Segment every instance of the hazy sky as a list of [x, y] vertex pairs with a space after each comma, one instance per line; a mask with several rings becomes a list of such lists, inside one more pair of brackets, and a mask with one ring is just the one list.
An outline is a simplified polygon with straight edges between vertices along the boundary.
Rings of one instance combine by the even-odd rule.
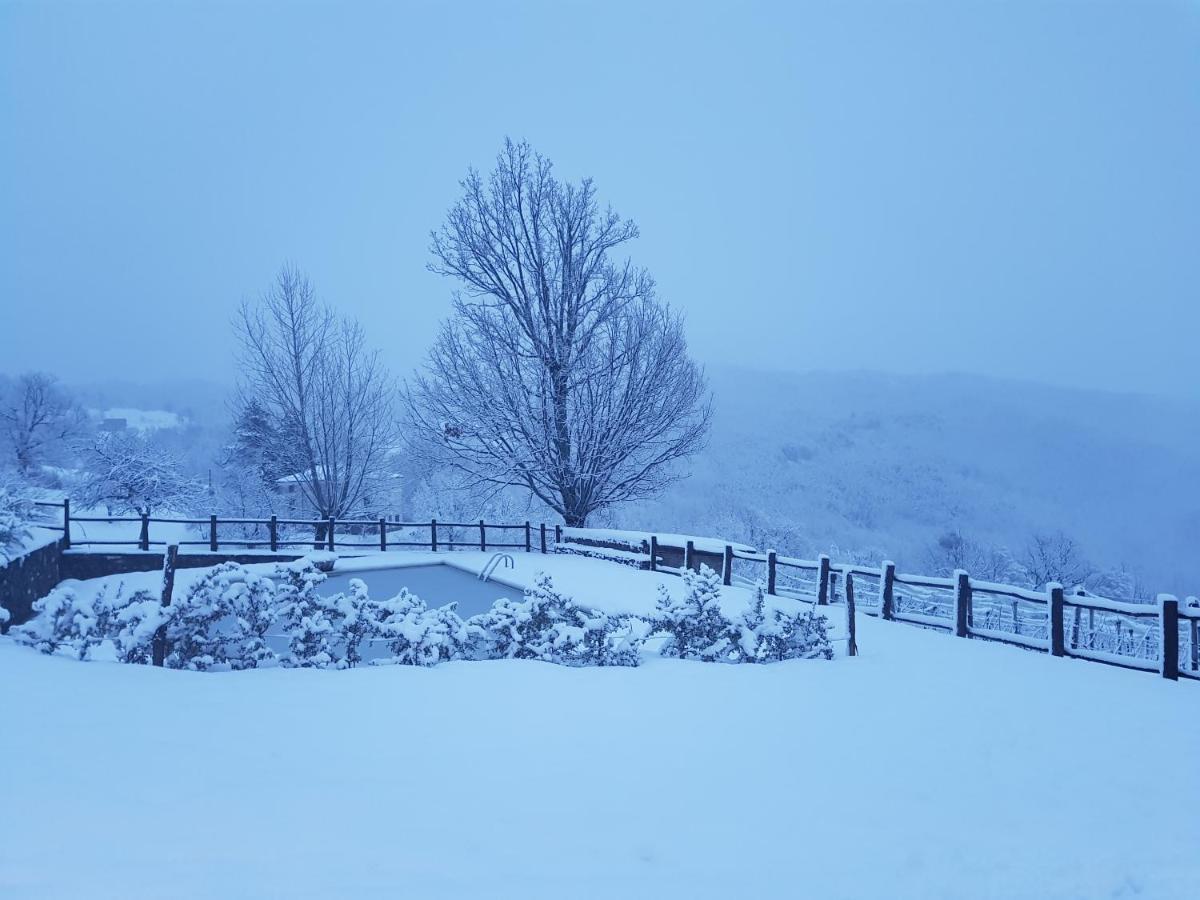
[[704, 361], [799, 369], [852, 367], [911, 372], [958, 370], [1136, 391], [1200, 392], [1200, 2], [991, 2], [666, 5], [646, 3], [237, 5], [8, 3], [0, 0], [0, 372], [45, 367], [69, 379], [231, 378], [229, 317], [240, 299], [257, 295], [287, 258], [308, 269], [324, 299], [364, 321], [399, 373], [419, 364], [453, 287], [427, 271], [429, 231], [440, 223], [468, 166], [489, 167], [505, 135], [528, 138], [567, 177], [594, 176], [602, 197], [642, 228], [630, 254], [654, 274], [662, 297], [686, 311], [694, 353]]

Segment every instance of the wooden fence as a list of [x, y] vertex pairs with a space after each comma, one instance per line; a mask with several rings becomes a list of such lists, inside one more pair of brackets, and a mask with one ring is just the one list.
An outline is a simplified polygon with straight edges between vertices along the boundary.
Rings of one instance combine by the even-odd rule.
[[[1156, 604], [1112, 600], [1050, 584], [1043, 590], [973, 580], [962, 570], [950, 578], [899, 573], [889, 560], [877, 568], [855, 564], [835, 565], [827, 555], [807, 560], [707, 540], [699, 550], [692, 539], [680, 547], [651, 534], [637, 553], [621, 545], [622, 557], [636, 556], [647, 569], [677, 574], [705, 563], [721, 569], [724, 585], [763, 585], [768, 593], [826, 605], [839, 602], [847, 605], [850, 652], [854, 653], [854, 621], [856, 610], [884, 619], [945, 631], [959, 637], [997, 641], [1062, 657], [1073, 657], [1141, 671], [1158, 671], [1164, 678], [1200, 680], [1200, 605], [1182, 606], [1174, 595], [1160, 595]], [[61, 524], [42, 525], [62, 532], [64, 546], [129, 546], [144, 551], [173, 544], [204, 547], [213, 552], [230, 547], [276, 551], [291, 547], [376, 549], [427, 548], [432, 551], [462, 549], [512, 549], [545, 552], [570, 548], [574, 530], [565, 536], [561, 525], [442, 522], [401, 522], [386, 518], [363, 520], [262, 518], [184, 518], [72, 516], [69, 499], [60, 502], [36, 501], [36, 506], [61, 510]], [[73, 540], [73, 523], [136, 523], [137, 540]], [[154, 540], [154, 524], [194, 526], [203, 537], [196, 540]], [[220, 526], [259, 530], [263, 536], [220, 537]], [[606, 543], [602, 538], [584, 548], [590, 551]], [[663, 564], [664, 557], [681, 563], [677, 567]], [[312, 534], [295, 534], [296, 527]]]
[[[342, 548], [389, 550], [428, 547], [431, 551], [463, 549], [511, 549], [547, 553], [551, 536], [561, 533], [561, 527], [527, 521], [518, 524], [443, 522], [434, 519], [422, 522], [404, 522], [386, 516], [373, 519], [320, 519], [223, 517], [213, 514], [205, 518], [153, 517], [147, 514], [136, 516], [73, 516], [69, 498], [62, 501], [33, 501], [37, 507], [61, 511], [54, 521], [37, 523], [42, 527], [62, 532], [64, 547], [131, 547], [143, 551], [171, 545], [205, 548], [213, 552], [231, 548], [272, 551], [300, 547], [332, 551]], [[127, 524], [136, 529], [138, 537], [101, 540], [74, 536], [73, 527], [82, 523]], [[199, 539], [155, 539], [154, 525], [184, 526], [195, 529]], [[223, 537], [221, 527], [238, 529], [241, 534], [230, 537], [227, 530]], [[420, 540], [414, 539], [414, 532], [422, 533]]]
[[[825, 554], [811, 561], [768, 552], [748, 551], [726, 543], [718, 556], [711, 546], [698, 550], [694, 539], [679, 548], [652, 534], [641, 546], [648, 569], [678, 574], [716, 557], [725, 585], [764, 586], [767, 593], [821, 604], [846, 603], [851, 646], [854, 641], [853, 622], [856, 611], [888, 620], [941, 630], [959, 637], [997, 641], [1058, 656], [1083, 659], [1136, 670], [1158, 672], [1167, 679], [1200, 679], [1200, 605], [1182, 606], [1176, 597], [1163, 593], [1155, 604], [1111, 600], [1082, 592], [1067, 593], [1061, 584], [1048, 584], [1043, 591], [973, 579], [963, 570], [949, 578], [898, 573], [894, 562], [884, 561], [879, 568], [854, 564], [835, 565]], [[679, 566], [665, 566], [662, 561], [668, 554], [683, 561]], [[574, 533], [567, 532], [567, 547]]]

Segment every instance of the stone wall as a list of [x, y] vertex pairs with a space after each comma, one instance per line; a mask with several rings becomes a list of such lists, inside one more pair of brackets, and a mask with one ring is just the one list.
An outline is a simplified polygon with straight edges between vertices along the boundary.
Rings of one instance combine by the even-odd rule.
[[[164, 561], [164, 553], [160, 551], [135, 551], [119, 553], [99, 553], [84, 551], [67, 551], [62, 553], [61, 578], [82, 580], [111, 575], [162, 570]], [[235, 562], [246, 565], [258, 563], [289, 562], [303, 557], [301, 553], [283, 554], [206, 552], [202, 553], [179, 553], [177, 557], [177, 568], [184, 569], [214, 566], [223, 562]]]
[[11, 561], [0, 569], [0, 603], [10, 614], [10, 620], [0, 627], [4, 632], [13, 625], [21, 624], [32, 617], [32, 605], [34, 601], [44, 596], [62, 580], [61, 563], [63, 552], [63, 542], [58, 540], [30, 552]]

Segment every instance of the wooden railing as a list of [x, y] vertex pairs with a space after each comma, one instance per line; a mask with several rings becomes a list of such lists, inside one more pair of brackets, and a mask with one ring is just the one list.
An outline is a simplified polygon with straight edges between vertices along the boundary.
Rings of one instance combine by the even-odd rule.
[[[321, 519], [282, 518], [275, 515], [265, 518], [219, 517], [216, 513], [203, 518], [158, 517], [145, 514], [134, 516], [72, 515], [69, 498], [62, 501], [33, 501], [38, 508], [59, 510], [53, 521], [39, 522], [39, 526], [62, 532], [65, 547], [129, 547], [145, 551], [174, 544], [180, 547], [201, 547], [213, 552], [231, 548], [277, 551], [300, 547], [335, 551], [340, 548], [377, 549], [381, 551], [408, 548], [428, 548], [432, 551], [462, 549], [512, 549], [548, 552], [551, 533], [558, 534], [559, 527], [531, 523], [441, 522], [435, 519], [421, 522], [402, 522], [395, 518], [343, 519], [332, 517]], [[79, 524], [128, 524], [137, 536], [118, 539], [99, 539], [77, 536]], [[197, 539], [155, 539], [154, 525], [184, 526], [195, 531]], [[222, 536], [221, 526], [254, 529], [256, 535]], [[422, 532], [421, 540], [412, 540], [412, 532]], [[463, 540], [463, 529], [471, 534], [470, 540]]]
[[[947, 577], [898, 573], [894, 562], [884, 561], [878, 568], [856, 564], [834, 564], [827, 555], [807, 560], [725, 544], [718, 554], [715, 547], [698, 550], [694, 539], [679, 547], [656, 535], [649, 535], [640, 546], [647, 569], [678, 574], [711, 558], [720, 569], [724, 584], [750, 587], [761, 584], [768, 594], [791, 597], [820, 605], [846, 603], [852, 644], [854, 612], [948, 632], [959, 637], [997, 641], [1057, 656], [1078, 658], [1136, 670], [1158, 672], [1167, 679], [1200, 679], [1200, 605], [1183, 606], [1174, 595], [1161, 594], [1155, 604], [1111, 600], [1082, 592], [1066, 593], [1061, 585], [1049, 583], [1043, 591], [973, 579], [964, 570]], [[683, 562], [677, 567], [662, 564], [665, 554]], [[564, 549], [582, 532], [570, 531]]]

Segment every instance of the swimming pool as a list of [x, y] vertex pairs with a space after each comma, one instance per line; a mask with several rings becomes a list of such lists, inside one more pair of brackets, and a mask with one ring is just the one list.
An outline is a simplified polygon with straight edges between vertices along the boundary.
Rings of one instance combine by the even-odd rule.
[[335, 570], [321, 586], [321, 593], [327, 596], [348, 591], [351, 579], [358, 578], [365, 582], [372, 598], [381, 600], [393, 597], [404, 588], [421, 599], [430, 608], [440, 607], [452, 602], [458, 603], [457, 612], [463, 619], [487, 611], [497, 599], [520, 600], [523, 596], [522, 590], [495, 580], [481, 582], [475, 574], [447, 564], [436, 563], [352, 572], [338, 574]]

